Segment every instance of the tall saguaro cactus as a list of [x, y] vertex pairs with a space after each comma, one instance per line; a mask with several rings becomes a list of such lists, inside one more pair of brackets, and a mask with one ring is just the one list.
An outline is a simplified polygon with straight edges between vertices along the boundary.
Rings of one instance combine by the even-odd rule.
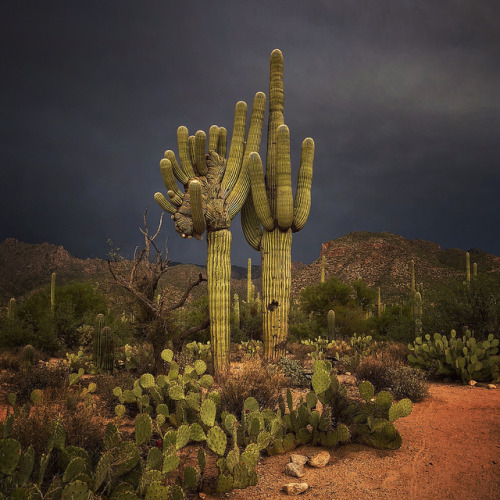
[[[248, 168], [248, 157], [250, 153], [259, 151], [265, 110], [266, 97], [264, 93], [258, 91], [254, 100], [248, 132], [246, 138], [247, 106], [242, 100], [236, 104], [233, 132], [229, 154], [226, 162], [226, 130], [214, 125], [210, 128], [208, 142], [208, 154], [206, 154], [207, 143], [205, 131], [197, 131], [194, 136], [189, 136], [187, 127], [179, 127], [177, 133], [180, 164], [172, 150], [166, 151], [160, 166], [169, 201], [160, 193], [155, 193], [155, 199], [164, 210], [172, 214], [176, 230], [183, 237], [194, 237], [201, 240], [205, 230], [207, 234], [207, 275], [211, 340], [215, 371], [217, 376], [223, 373], [229, 364], [230, 318], [231, 299], [230, 294], [231, 260], [230, 262], [231, 236], [229, 229], [232, 220], [240, 210], [248, 194], [250, 187]], [[184, 193], [179, 189], [176, 180], [184, 186]]]
[[51, 311], [53, 315], [55, 311], [56, 299], [56, 274], [54, 271], [51, 276]]
[[265, 177], [261, 158], [257, 152], [251, 153], [249, 159], [249, 169], [251, 188], [251, 194], [242, 209], [242, 225], [244, 234], [249, 244], [256, 250], [261, 251], [264, 348], [265, 358], [273, 358], [276, 354], [275, 346], [287, 339], [291, 281], [291, 255], [292, 233], [300, 230], [304, 227], [310, 211], [312, 178], [314, 151], [314, 142], [310, 137], [303, 140], [296, 195], [293, 200], [292, 191], [290, 153], [290, 136], [288, 127], [284, 123], [283, 54], [277, 49], [271, 53], [270, 65], [269, 114], [268, 121], [266, 166]]

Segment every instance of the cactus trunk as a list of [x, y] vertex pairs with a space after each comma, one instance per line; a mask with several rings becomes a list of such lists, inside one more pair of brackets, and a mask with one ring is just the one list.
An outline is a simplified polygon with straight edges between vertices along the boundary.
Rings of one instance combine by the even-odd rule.
[[232, 237], [228, 229], [207, 232], [207, 269], [209, 313], [211, 319], [210, 326], [210, 331], [213, 360], [216, 377], [218, 378], [229, 368], [230, 320], [230, 312], [231, 302], [230, 289], [231, 267], [230, 254]]
[[291, 258], [292, 230], [284, 231], [276, 230], [263, 232], [261, 245], [262, 269], [263, 330], [264, 350], [265, 359], [272, 359], [279, 356], [274, 347], [287, 339], [288, 331], [288, 318], [290, 303], [291, 277]]

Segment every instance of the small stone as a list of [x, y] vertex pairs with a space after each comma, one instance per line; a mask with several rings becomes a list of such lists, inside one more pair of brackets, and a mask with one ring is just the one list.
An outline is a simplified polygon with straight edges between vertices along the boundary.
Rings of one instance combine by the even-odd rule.
[[487, 385], [488, 389], [496, 389], [496, 385], [494, 384], [489, 384]]
[[346, 375], [350, 376], [351, 374], [351, 372], [345, 372], [345, 376]]
[[310, 459], [306, 456], [298, 454], [292, 454], [290, 458], [290, 462], [301, 465], [305, 465], [308, 461]]
[[205, 493], [201, 492], [199, 492], [198, 495], [200, 499], [205, 499], [207, 495]]
[[286, 465], [285, 470], [285, 474], [286, 474], [290, 476], [301, 478], [300, 477], [304, 476], [303, 465], [297, 463], [291, 462]]
[[312, 467], [321, 468], [326, 466], [330, 460], [331, 457], [329, 452], [325, 451], [321, 451], [315, 455], [310, 458], [308, 463]]
[[471, 379], [468, 383], [469, 386], [474, 386], [478, 383], [476, 381], [472, 380]]
[[285, 484], [282, 488], [285, 492], [287, 494], [291, 496], [295, 496], [300, 494], [306, 491], [309, 487], [310, 486], [306, 483], [287, 483], [289, 484]]

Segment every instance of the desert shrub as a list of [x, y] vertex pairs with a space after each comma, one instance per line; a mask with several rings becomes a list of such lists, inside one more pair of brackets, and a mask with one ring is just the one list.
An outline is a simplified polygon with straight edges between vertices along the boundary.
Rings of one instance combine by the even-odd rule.
[[287, 349], [290, 354], [290, 356], [298, 361], [303, 364], [307, 360], [311, 358], [307, 355], [315, 350], [312, 345], [305, 345], [298, 342], [294, 342], [289, 344], [288, 342]]
[[261, 408], [274, 408], [278, 401], [282, 389], [286, 383], [286, 379], [279, 369], [278, 371], [275, 365], [265, 365], [259, 358], [255, 357], [246, 362], [239, 371], [235, 370], [220, 383], [221, 409], [237, 415], [241, 413], [245, 399], [249, 397], [254, 397], [258, 402]]
[[391, 391], [397, 399], [409, 398], [411, 401], [416, 402], [421, 401], [427, 397], [429, 392], [429, 386], [425, 372], [421, 370], [405, 365], [399, 366], [389, 366], [387, 370], [387, 375]]
[[100, 405], [108, 414], [111, 418], [115, 416], [114, 410], [117, 403], [117, 398], [113, 393], [114, 387], [120, 387], [124, 389], [133, 389], [134, 383], [137, 378], [136, 374], [126, 371], [118, 371], [111, 375], [104, 374], [96, 376], [93, 380], [96, 384], [96, 394], [99, 399]]
[[60, 364], [52, 367], [42, 366], [35, 366], [27, 370], [14, 372], [7, 374], [4, 380], [7, 383], [8, 391], [16, 394], [18, 399], [19, 404], [23, 404], [29, 400], [31, 393], [34, 389], [60, 389], [68, 386], [68, 379], [69, 371], [67, 367]]
[[296, 360], [287, 357], [283, 357], [277, 362], [287, 380], [287, 385], [290, 385], [294, 387], [310, 387], [310, 379], [306, 377], [306, 372], [304, 368], [301, 363]]
[[424, 399], [428, 394], [428, 388], [427, 377], [425, 373], [418, 369], [405, 365], [401, 359], [389, 351], [380, 351], [372, 355], [361, 359], [360, 363], [355, 370], [355, 374], [359, 382], [366, 380], [370, 381], [377, 391], [388, 389], [392, 392], [397, 399], [401, 399], [408, 398], [415, 402]]

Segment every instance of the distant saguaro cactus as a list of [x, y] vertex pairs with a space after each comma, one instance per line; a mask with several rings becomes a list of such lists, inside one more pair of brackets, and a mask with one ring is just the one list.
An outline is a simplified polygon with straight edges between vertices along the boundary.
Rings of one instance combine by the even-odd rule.
[[103, 327], [101, 331], [100, 341], [101, 360], [101, 364], [100, 368], [104, 371], [108, 372], [112, 372], [114, 368], [114, 363], [115, 359], [114, 352], [114, 338], [110, 327]]
[[13, 296], [9, 301], [7, 313], [7, 317], [10, 319], [14, 319], [16, 316], [16, 300]]
[[95, 366], [99, 368], [101, 366], [102, 358], [102, 331], [104, 327], [105, 319], [104, 314], [98, 314], [96, 317], [94, 330], [93, 343], [93, 362]]
[[54, 271], [51, 276], [51, 310], [54, 315], [56, 303], [56, 274]]
[[335, 313], [333, 310], [329, 310], [327, 316], [328, 331], [329, 339], [333, 340], [335, 337]]
[[292, 233], [300, 230], [304, 227], [310, 211], [314, 148], [314, 141], [310, 138], [303, 140], [295, 201], [292, 195], [289, 128], [284, 124], [283, 54], [277, 49], [271, 53], [270, 66], [269, 110], [267, 141], [266, 168], [265, 177], [260, 155], [256, 152], [251, 153], [249, 159], [249, 169], [251, 188], [251, 194], [243, 206], [241, 220], [244, 234], [248, 242], [253, 248], [261, 253], [262, 279], [262, 296], [264, 355], [267, 359], [277, 356], [275, 346], [286, 340], [288, 333], [288, 319], [290, 303], [291, 275], [291, 255]]
[[326, 261], [324, 254], [321, 259], [321, 283], [324, 283], [325, 281], [325, 259]]
[[[232, 236], [229, 227], [232, 220], [240, 210], [248, 194], [250, 187], [248, 168], [248, 157], [251, 152], [259, 151], [265, 110], [266, 95], [260, 92], [255, 95], [248, 133], [246, 137], [247, 105], [242, 100], [236, 104], [232, 139], [229, 154], [226, 162], [227, 130], [213, 125], [209, 130], [208, 151], [206, 155], [206, 133], [198, 130], [195, 136], [189, 136], [187, 127], [179, 127], [177, 133], [180, 165], [171, 149], [166, 152], [159, 165], [170, 202], [160, 193], [155, 193], [155, 199], [164, 210], [172, 214], [176, 231], [183, 237], [193, 236], [200, 240], [205, 230], [207, 234], [207, 274], [211, 341], [216, 377], [227, 370], [229, 362], [230, 324], [230, 308], [231, 304], [230, 287], [231, 268], [230, 253]], [[176, 178], [184, 187], [184, 193], [177, 187]]]
[[234, 294], [234, 319], [235, 323], [239, 328], [240, 326], [240, 305], [239, 298], [238, 294]]
[[470, 261], [470, 256], [469, 252], [466, 252], [465, 256], [466, 258], [466, 282], [469, 284], [471, 280]]
[[26, 369], [32, 366], [33, 365], [35, 350], [33, 346], [29, 344], [23, 347], [22, 351], [22, 355], [23, 367]]
[[248, 259], [247, 270], [247, 304], [251, 304], [252, 303], [254, 298], [252, 281], [251, 258]]

